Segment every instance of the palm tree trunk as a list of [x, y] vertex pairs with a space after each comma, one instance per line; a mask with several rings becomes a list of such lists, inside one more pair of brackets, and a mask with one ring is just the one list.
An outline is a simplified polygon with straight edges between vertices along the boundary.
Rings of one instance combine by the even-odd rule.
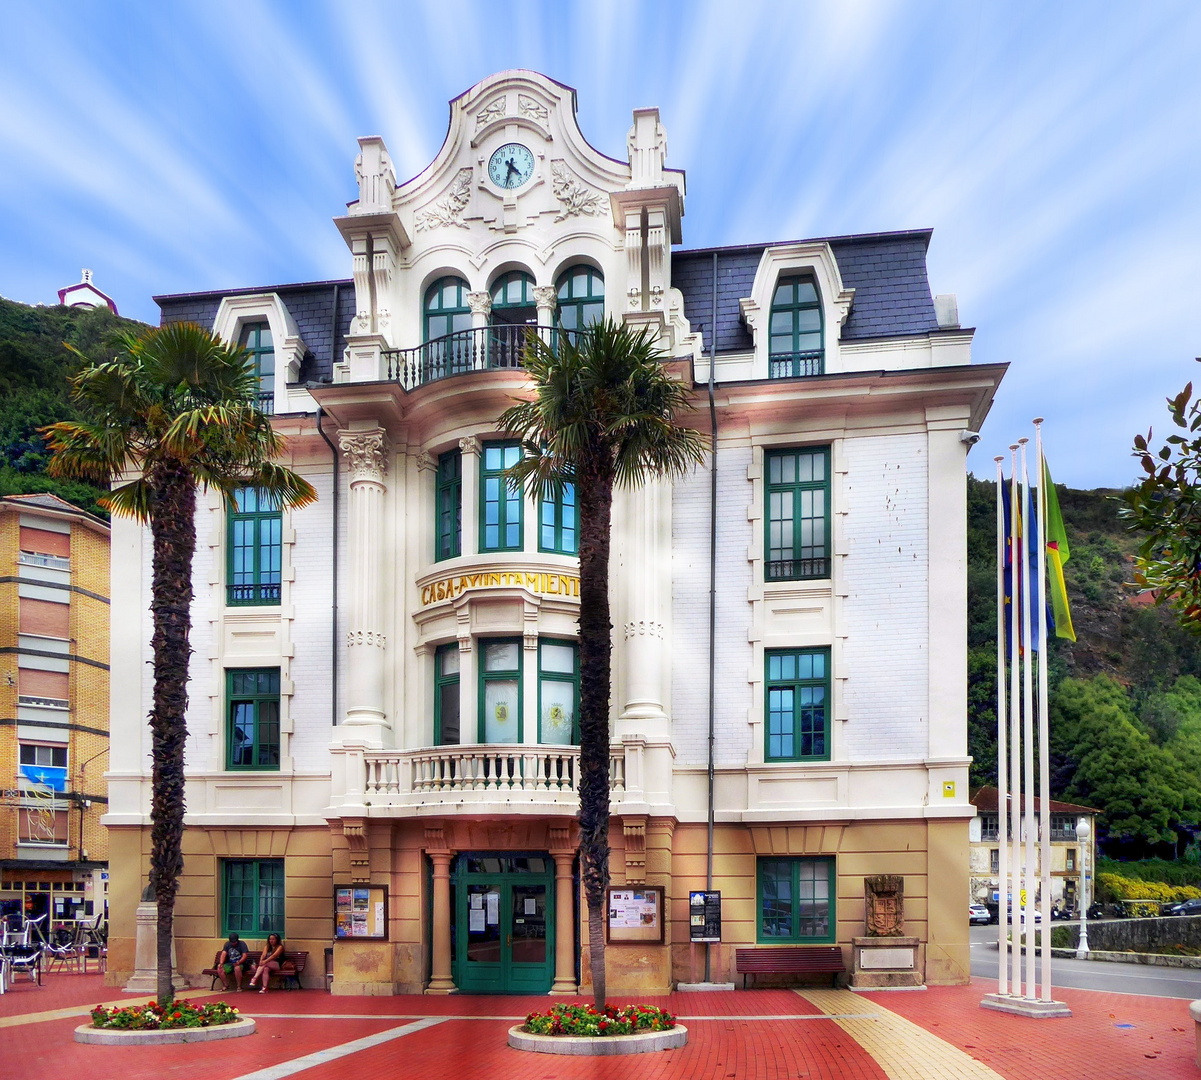
[[178, 881], [183, 865], [181, 846], [185, 807], [184, 772], [188, 668], [190, 657], [190, 612], [192, 597], [192, 561], [195, 548], [195, 481], [182, 466], [159, 464], [152, 474], [151, 528], [153, 540], [153, 582], [152, 589], [154, 688], [150, 723], [152, 738], [152, 823], [151, 882], [157, 902], [157, 1000], [164, 1007], [173, 1001], [172, 968], [173, 913]]
[[596, 1008], [605, 1005], [606, 989], [603, 923], [609, 879], [609, 714], [611, 683], [611, 628], [608, 590], [611, 510], [613, 478], [606, 470], [581, 470], [579, 478], [580, 534], [581, 786], [580, 836], [581, 870], [587, 903], [591, 970]]

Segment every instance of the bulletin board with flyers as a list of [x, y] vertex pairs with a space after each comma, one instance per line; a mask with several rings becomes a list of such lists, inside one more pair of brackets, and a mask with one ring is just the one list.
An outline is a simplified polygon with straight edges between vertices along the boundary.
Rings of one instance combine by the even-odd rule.
[[663, 943], [665, 939], [664, 888], [660, 886], [641, 885], [611, 886], [608, 891], [608, 909], [606, 922], [609, 942], [613, 944], [634, 943]]
[[388, 940], [387, 924], [388, 896], [387, 885], [357, 885], [336, 888], [334, 895], [335, 919], [335, 939], [365, 939]]

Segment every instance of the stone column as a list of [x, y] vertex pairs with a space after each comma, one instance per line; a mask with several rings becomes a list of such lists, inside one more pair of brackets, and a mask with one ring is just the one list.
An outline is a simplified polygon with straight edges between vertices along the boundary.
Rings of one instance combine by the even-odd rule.
[[429, 851], [433, 866], [432, 961], [431, 980], [425, 992], [429, 994], [449, 994], [458, 992], [451, 976], [451, 921], [452, 917], [450, 897], [450, 865], [455, 853], [450, 851]]
[[550, 995], [573, 995], [579, 992], [575, 977], [575, 929], [572, 870], [575, 852], [571, 845], [571, 829], [565, 826], [552, 826], [550, 831], [551, 853], [555, 863], [555, 975]]
[[360, 432], [348, 431], [340, 434], [340, 444], [349, 469], [349, 550], [347, 564], [350, 574], [350, 605], [347, 636], [346, 725], [383, 727], [387, 723], [384, 707], [384, 671], [386, 636], [384, 632], [383, 509], [389, 450], [384, 430], [377, 429]]
[[624, 633], [625, 655], [625, 699], [620, 719], [659, 719], [664, 717], [662, 660], [664, 633], [660, 565], [664, 546], [658, 505], [659, 483], [649, 482], [625, 495], [627, 512], [624, 527], [625, 580], [626, 585]]
[[535, 287], [533, 293], [537, 309], [537, 324], [540, 329], [540, 335], [544, 341], [550, 342], [550, 336], [549, 329], [554, 327], [557, 308], [557, 291], [552, 285], [543, 287]]
[[466, 293], [466, 298], [471, 312], [473, 329], [487, 327], [492, 305], [491, 295], [486, 291]]
[[479, 484], [481, 445], [473, 435], [460, 439], [458, 443], [461, 453], [461, 554], [465, 556], [477, 554], [479, 549]]

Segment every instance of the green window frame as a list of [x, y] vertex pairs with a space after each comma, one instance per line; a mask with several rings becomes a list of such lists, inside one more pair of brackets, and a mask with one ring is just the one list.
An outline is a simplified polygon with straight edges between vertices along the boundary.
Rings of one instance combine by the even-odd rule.
[[786, 943], [832, 943], [836, 941], [836, 866], [834, 857], [779, 857], [773, 856], [757, 858], [757, 941], [763, 944]]
[[257, 404], [260, 411], [269, 415], [273, 412], [275, 371], [275, 356], [273, 340], [269, 324], [265, 321], [244, 325], [239, 343], [248, 354], [248, 368], [253, 371], [257, 386]]
[[227, 604], [231, 606], [260, 605], [278, 605], [281, 599], [282, 549], [282, 512], [278, 498], [253, 487], [235, 490], [228, 513], [227, 546]]
[[280, 734], [280, 673], [278, 668], [258, 669], [228, 669], [226, 673], [227, 737], [226, 769], [233, 771], [278, 771], [280, 764], [281, 741]]
[[765, 522], [764, 533], [765, 553], [764, 576], [766, 581], [820, 579], [831, 577], [830, 451], [828, 447], [765, 451]]
[[578, 556], [578, 512], [574, 482], [566, 481], [559, 485], [548, 485], [544, 488], [539, 501], [539, 551]]
[[600, 272], [587, 265], [575, 265], [560, 275], [557, 285], [558, 317], [559, 326], [565, 331], [577, 331], [604, 320], [604, 278]]
[[269, 933], [276, 933], [285, 939], [285, 868], [283, 859], [266, 859], [258, 860], [226, 859], [222, 871], [222, 935], [236, 932], [245, 939], [266, 938]]
[[479, 548], [481, 553], [499, 551], [519, 551], [523, 549], [523, 495], [521, 487], [509, 483], [504, 471], [520, 460], [522, 449], [519, 441], [484, 443], [480, 456]]
[[829, 668], [830, 650], [824, 648], [766, 651], [764, 755], [766, 761], [830, 760], [829, 703]]
[[536, 319], [536, 302], [534, 296], [534, 278], [526, 271], [511, 271], [504, 274], [493, 283], [491, 290], [491, 309], [490, 322], [493, 326], [517, 324], [521, 325], [532, 324]]
[[578, 646], [576, 642], [553, 639], [539, 639], [539, 689], [538, 693], [539, 743], [549, 745], [579, 745], [579, 728], [580, 679]]
[[435, 682], [434, 745], [456, 745], [461, 742], [460, 679], [460, 652], [457, 641], [437, 647], [435, 654]]
[[499, 743], [520, 744], [523, 740], [523, 643], [521, 638], [479, 639], [478, 742], [482, 744]]
[[436, 533], [435, 562], [461, 555], [462, 513], [462, 455], [460, 450], [455, 449], [439, 455], [436, 478]]
[[815, 280], [806, 276], [787, 276], [779, 279], [772, 300], [769, 328], [769, 378], [787, 378], [819, 375], [824, 372], [823, 334], [823, 317]]
[[423, 342], [429, 342], [461, 331], [470, 330], [472, 323], [471, 314], [467, 299], [469, 288], [467, 282], [460, 278], [448, 276], [438, 279], [427, 290], [423, 306]]

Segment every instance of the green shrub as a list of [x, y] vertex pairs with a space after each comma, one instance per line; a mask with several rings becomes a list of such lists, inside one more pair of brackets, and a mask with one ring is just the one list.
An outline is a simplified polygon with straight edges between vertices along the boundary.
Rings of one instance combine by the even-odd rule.
[[[1156, 881], [1147, 881], [1110, 872], [1101, 871], [1097, 875], [1097, 898], [1104, 902], [1112, 902], [1122, 900], [1142, 900], [1166, 902], [1178, 902], [1189, 899], [1201, 898], [1201, 889], [1193, 886], [1175, 886]], [[1157, 906], [1150, 914], [1158, 914]]]
[[1098, 861], [1096, 869], [1098, 873], [1113, 873], [1124, 877], [1179, 886], [1194, 886], [1201, 887], [1201, 859], [1193, 860], [1187, 857], [1181, 860], [1147, 859], [1132, 861], [1122, 861], [1101, 857]]
[[622, 1007], [608, 1006], [600, 1012], [592, 1006], [561, 1004], [541, 1013], [535, 1012], [528, 1014], [523, 1030], [533, 1034], [553, 1036], [602, 1036], [627, 1035], [639, 1032], [669, 1030], [675, 1027], [675, 1017], [664, 1010], [652, 1005], [635, 1005]]
[[236, 1022], [240, 1017], [237, 1009], [225, 1002], [211, 1002], [198, 1004], [185, 1000], [178, 1000], [164, 1008], [152, 1001], [144, 1005], [107, 1008], [99, 1004], [91, 1012], [93, 1026], [99, 1028], [126, 1030], [158, 1030], [215, 1026]]

